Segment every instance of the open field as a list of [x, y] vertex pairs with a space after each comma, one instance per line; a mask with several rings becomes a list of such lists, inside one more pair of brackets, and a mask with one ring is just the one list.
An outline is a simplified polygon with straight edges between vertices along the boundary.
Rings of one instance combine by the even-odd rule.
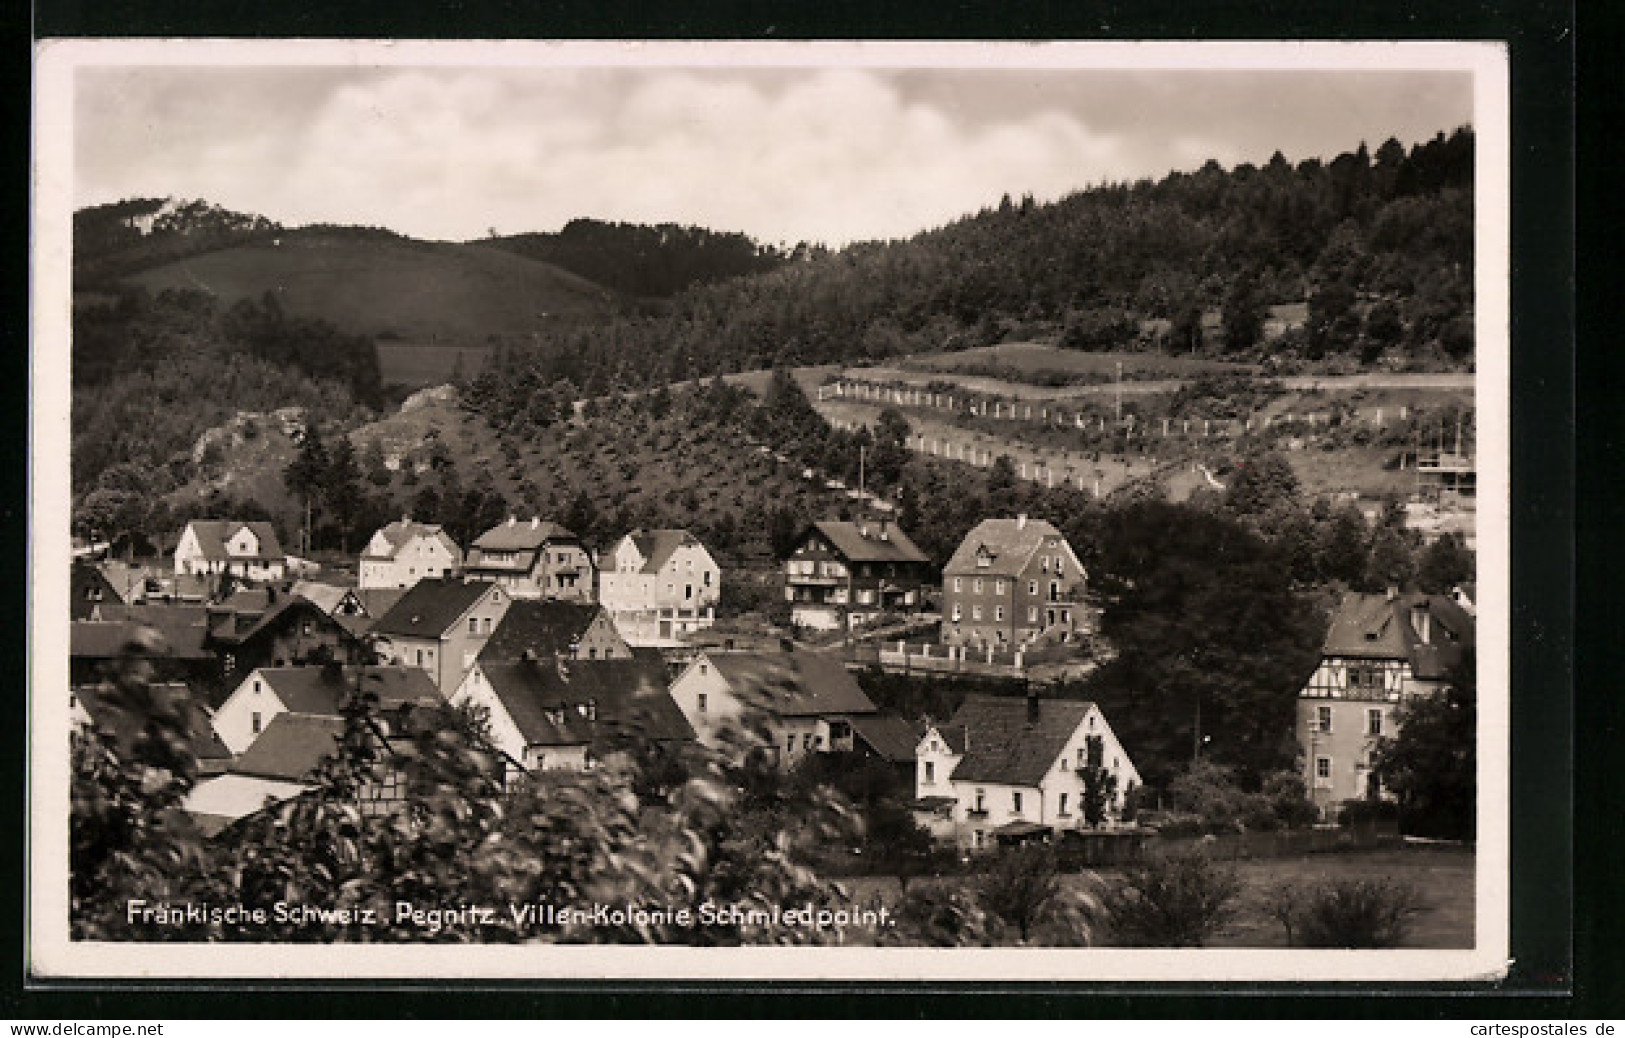
[[403, 386], [415, 388], [442, 384], [453, 380], [460, 367], [462, 376], [471, 377], [479, 372], [489, 350], [484, 346], [462, 346], [382, 341], [376, 344], [382, 380], [384, 386]]
[[1122, 364], [1125, 377], [1130, 379], [1186, 377], [1203, 374], [1236, 374], [1253, 372], [1253, 366], [1188, 357], [1148, 353], [1088, 352], [1039, 343], [1000, 343], [1000, 344], [941, 353], [916, 355], [898, 362], [899, 366], [922, 371], [959, 372], [969, 368], [993, 367], [1010, 369], [1026, 377], [1064, 376], [1084, 379], [1115, 378], [1118, 364]]
[[[1291, 884], [1315, 884], [1334, 879], [1384, 879], [1412, 884], [1420, 891], [1425, 907], [1400, 947], [1424, 949], [1456, 949], [1473, 947], [1475, 920], [1474, 851], [1455, 846], [1405, 846], [1392, 849], [1313, 855], [1287, 859], [1243, 861], [1235, 865], [1243, 886], [1232, 918], [1219, 932], [1210, 946], [1232, 948], [1286, 948], [1285, 930], [1267, 912], [1264, 898], [1272, 891]], [[843, 878], [841, 882], [861, 903], [877, 897], [892, 906], [900, 900], [895, 877], [864, 876]], [[1116, 881], [1119, 870], [1098, 870], [1067, 876], [1065, 882], [1093, 890]], [[909, 889], [928, 886], [972, 888], [976, 880], [973, 875], [914, 880]]]
[[368, 335], [392, 333], [407, 341], [462, 344], [484, 343], [489, 335], [523, 335], [559, 317], [591, 317], [609, 314], [615, 304], [610, 292], [557, 267], [484, 246], [419, 242], [375, 236], [311, 232], [296, 234], [205, 253], [143, 271], [127, 279], [155, 293], [166, 288], [204, 289], [228, 307], [241, 298], [258, 299], [273, 292], [287, 313], [322, 319], [349, 333]]

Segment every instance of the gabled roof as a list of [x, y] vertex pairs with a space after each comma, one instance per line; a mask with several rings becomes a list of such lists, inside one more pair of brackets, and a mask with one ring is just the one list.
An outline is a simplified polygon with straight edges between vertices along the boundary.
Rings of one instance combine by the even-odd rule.
[[632, 659], [479, 661], [479, 668], [529, 746], [589, 745], [602, 749], [621, 739], [640, 738], [659, 741], [692, 740], [694, 732], [667, 691], [665, 664], [658, 652], [635, 650]]
[[964, 755], [966, 742], [966, 734], [964, 726], [946, 723], [936, 723], [928, 726], [937, 732], [951, 752], [957, 755]]
[[779, 717], [872, 714], [877, 709], [838, 659], [818, 652], [711, 651], [703, 654], [728, 684], [735, 695], [763, 697], [762, 705]]
[[407, 636], [439, 639], [486, 594], [497, 585], [482, 581], [464, 581], [454, 578], [425, 578], [406, 591], [378, 621], [373, 630], [374, 634], [386, 636]]
[[[264, 521], [241, 522], [237, 521], [194, 520], [187, 525], [193, 530], [203, 557], [212, 561], [237, 560], [285, 561], [285, 557], [272, 525]], [[239, 556], [230, 554], [226, 548], [227, 542], [246, 526], [255, 536], [259, 544], [259, 554], [251, 556]]]
[[280, 595], [264, 612], [226, 613], [212, 625], [209, 636], [212, 641], [229, 645], [240, 645], [253, 640], [274, 626], [301, 612], [321, 622], [332, 623], [332, 619], [315, 605], [304, 599], [293, 595]]
[[368, 616], [377, 619], [382, 618], [406, 593], [407, 589], [393, 588], [379, 588], [359, 589], [353, 591]]
[[[363, 553], [362, 560], [392, 561], [401, 548], [418, 537], [440, 540], [447, 548], [454, 559], [460, 558], [461, 552], [455, 542], [440, 525], [419, 523], [408, 520], [398, 520], [380, 528], [375, 536], [381, 535], [391, 548], [387, 553], [377, 554], [368, 551]], [[369, 539], [368, 548], [374, 543]]]
[[[1060, 538], [1064, 545], [1066, 539], [1053, 524], [1041, 519], [996, 518], [983, 520], [966, 535], [945, 568], [945, 572], [988, 573], [1011, 576], [1020, 575], [1048, 537]], [[990, 557], [989, 566], [978, 566], [978, 556], [984, 553]]]
[[306, 781], [322, 759], [336, 752], [345, 727], [343, 719], [335, 717], [287, 712], [276, 715], [229, 769], [230, 773], [299, 782]]
[[829, 541], [836, 553], [850, 562], [884, 562], [929, 563], [929, 559], [896, 523], [876, 521], [857, 522], [843, 521], [819, 521], [814, 523], [808, 532], [815, 530]]
[[291, 593], [309, 601], [331, 617], [347, 595], [352, 594], [355, 588], [306, 580], [298, 580], [291, 586]]
[[444, 701], [428, 672], [421, 668], [408, 666], [378, 666], [341, 668], [334, 666], [300, 666], [296, 667], [263, 667], [256, 671], [288, 710], [299, 713], [337, 717], [347, 697], [362, 683], [364, 688], [378, 696], [380, 710], [393, 710], [404, 706], [435, 707]]
[[1029, 703], [1026, 697], [976, 694], [967, 697], [949, 723], [965, 730], [967, 743], [964, 754], [951, 777], [954, 782], [982, 782], [1035, 787], [1051, 769], [1094, 704], [1087, 701], [1038, 698], [1036, 720], [1029, 719]]
[[[1333, 615], [1323, 647], [1323, 656], [1409, 661], [1414, 676], [1425, 679], [1442, 678], [1460, 659], [1464, 648], [1474, 643], [1475, 629], [1472, 617], [1456, 602], [1447, 595], [1402, 594], [1390, 599], [1386, 594], [1346, 593]], [[1424, 610], [1428, 617], [1429, 639], [1425, 644], [1412, 622], [1413, 611]]]
[[590, 625], [604, 610], [599, 604], [546, 600], [515, 599], [478, 655], [480, 660], [517, 660], [528, 651], [541, 658], [549, 658], [569, 651], [585, 634]]
[[520, 522], [511, 520], [490, 529], [475, 540], [474, 547], [484, 551], [534, 551], [544, 543], [564, 541], [578, 541], [576, 535], [558, 524], [534, 518], [528, 521]]
[[895, 763], [912, 763], [915, 759], [915, 752], [924, 732], [924, 726], [897, 716], [876, 714], [872, 715], [859, 715], [852, 718], [851, 723], [855, 738], [867, 745], [877, 756]]
[[627, 534], [645, 561], [639, 572], [650, 574], [659, 572], [679, 548], [687, 544], [698, 544], [697, 540], [689, 531], [682, 529], [667, 529], [645, 530], [638, 529]]
[[232, 754], [219, 738], [204, 707], [183, 683], [152, 683], [146, 687], [146, 694], [151, 697], [153, 706], [149, 708], [130, 702], [118, 687], [106, 682], [97, 685], [76, 687], [73, 692], [96, 728], [112, 737], [122, 749], [128, 751], [145, 728], [151, 711], [175, 711], [185, 716], [188, 723], [192, 751], [199, 760], [230, 761]]

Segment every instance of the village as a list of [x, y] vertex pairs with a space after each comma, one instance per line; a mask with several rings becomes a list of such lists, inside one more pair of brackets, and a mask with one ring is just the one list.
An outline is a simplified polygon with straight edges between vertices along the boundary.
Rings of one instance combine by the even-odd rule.
[[[549, 518], [510, 516], [462, 547], [439, 525], [405, 516], [377, 530], [349, 566], [319, 566], [286, 552], [267, 521], [194, 520], [184, 527], [169, 568], [87, 558], [73, 562], [70, 706], [75, 725], [140, 726], [119, 704], [114, 675], [132, 651], [147, 652], [159, 685], [195, 710], [194, 745], [201, 772], [183, 807], [211, 837], [311, 790], [318, 763], [334, 753], [348, 700], [363, 687], [377, 695], [377, 747], [387, 765], [411, 714], [446, 704], [477, 708], [511, 783], [539, 773], [592, 771], [632, 733], [662, 747], [720, 746], [723, 729], [751, 710], [766, 719], [755, 751], [784, 773], [820, 756], [883, 763], [920, 829], [967, 856], [1014, 844], [1144, 831], [1135, 818], [1142, 781], [1132, 756], [1096, 703], [1048, 694], [1042, 667], [1088, 671], [1104, 652], [1088, 571], [1057, 526], [1042, 516], [989, 517], [974, 526], [940, 571], [887, 509], [813, 522], [780, 563], [788, 627], [721, 611], [728, 576], [707, 546], [685, 529], [632, 530], [602, 554]], [[1392, 799], [1370, 779], [1379, 744], [1394, 735], [1401, 704], [1437, 693], [1475, 640], [1470, 583], [1448, 594], [1344, 592], [1331, 619], [1318, 666], [1303, 679], [1292, 737], [1314, 822], [1335, 828], [1345, 804]], [[1003, 683], [965, 696], [948, 717], [882, 711], [857, 681], [863, 669], [880, 667], [921, 681], [972, 674]], [[361, 794], [372, 815], [403, 809], [406, 783], [385, 778]]]

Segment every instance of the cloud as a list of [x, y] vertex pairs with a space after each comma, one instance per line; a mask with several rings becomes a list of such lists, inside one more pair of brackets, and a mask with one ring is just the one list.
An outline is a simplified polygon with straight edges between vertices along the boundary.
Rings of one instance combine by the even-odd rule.
[[[1349, 112], [1348, 96], [1369, 96], [1377, 127], [1404, 114], [1395, 92], [1322, 83], [1319, 92], [1282, 91], [1283, 81], [1178, 79], [1130, 74], [896, 72], [880, 69], [584, 69], [400, 68], [335, 70], [143, 70], [82, 76], [77, 195], [86, 202], [147, 194], [199, 197], [284, 221], [376, 224], [419, 237], [447, 239], [556, 228], [574, 217], [694, 224], [746, 232], [769, 242], [826, 241], [905, 236], [995, 203], [1005, 193], [1051, 199], [1094, 183], [1194, 167], [1206, 159], [1259, 161], [1277, 146], [1295, 158], [1294, 144], [1346, 128], [1331, 112]], [[1367, 131], [1363, 125], [1331, 147], [1347, 147]]]

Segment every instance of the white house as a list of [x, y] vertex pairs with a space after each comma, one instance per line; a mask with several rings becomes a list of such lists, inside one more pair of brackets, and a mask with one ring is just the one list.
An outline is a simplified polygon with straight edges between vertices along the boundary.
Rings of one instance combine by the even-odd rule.
[[228, 772], [198, 781], [181, 806], [201, 822], [206, 831], [212, 831], [271, 805], [295, 798], [313, 787], [312, 773], [323, 758], [336, 752], [345, 727], [342, 718], [290, 713], [277, 717], [247, 751], [237, 758]]
[[202, 576], [229, 573], [240, 579], [255, 581], [276, 581], [284, 578], [287, 571], [287, 558], [270, 523], [266, 522], [206, 521], [199, 520], [188, 523], [175, 550], [175, 573], [179, 575]]
[[715, 609], [720, 597], [721, 569], [703, 544], [684, 529], [639, 530], [627, 534], [616, 544], [601, 570], [599, 598], [630, 645], [679, 645], [681, 636], [709, 627], [715, 620]]
[[252, 746], [275, 718], [285, 713], [337, 717], [347, 697], [357, 688], [358, 682], [378, 697], [379, 712], [392, 712], [405, 706], [432, 707], [444, 701], [429, 673], [416, 665], [340, 669], [336, 666], [264, 667], [254, 670], [235, 688], [215, 713], [213, 721], [221, 740], [233, 754], [243, 754]]
[[929, 725], [916, 750], [916, 814], [928, 829], [968, 850], [991, 848], [999, 842], [1021, 840], [1086, 828], [1084, 768], [1099, 768], [1116, 780], [1105, 806], [1104, 824], [1111, 824], [1122, 808], [1127, 791], [1141, 782], [1139, 774], [1098, 707], [1086, 701], [971, 694], [946, 724]]
[[416, 523], [407, 517], [380, 528], [367, 544], [360, 557], [358, 586], [362, 589], [393, 588], [409, 588], [425, 577], [451, 576], [463, 563], [463, 553], [456, 543], [439, 525]]
[[789, 768], [811, 752], [853, 749], [852, 717], [877, 714], [877, 709], [838, 659], [815, 652], [704, 651], [695, 657], [671, 685], [671, 696], [703, 744], [716, 747], [725, 728], [740, 724], [752, 708], [759, 710], [767, 731], [769, 749], [781, 767]]

